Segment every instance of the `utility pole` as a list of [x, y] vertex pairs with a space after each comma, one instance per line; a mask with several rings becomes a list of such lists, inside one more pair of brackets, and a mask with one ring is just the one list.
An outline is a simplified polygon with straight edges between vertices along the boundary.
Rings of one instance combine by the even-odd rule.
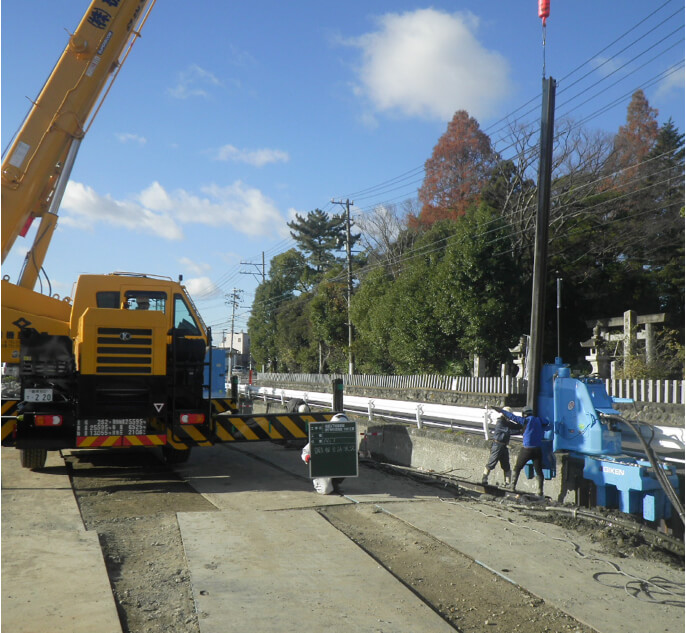
[[229, 374], [230, 376], [234, 365], [233, 360], [234, 323], [235, 321], [235, 310], [240, 300], [240, 295], [244, 291], [234, 288], [231, 294], [226, 296], [226, 303], [232, 307], [230, 339], [229, 358]]
[[[265, 268], [265, 254], [263, 250], [262, 255], [261, 271], [262, 283], [264, 283], [266, 279]], [[256, 264], [252, 262], [240, 262], [241, 265], [254, 266], [259, 272], [260, 268], [260, 264]], [[250, 274], [254, 275], [254, 273], [250, 271], [240, 271], [240, 274]]]
[[354, 363], [352, 347], [353, 343], [353, 334], [351, 316], [351, 301], [353, 285], [351, 247], [351, 231], [350, 206], [355, 203], [348, 199], [344, 202], [331, 200], [332, 203], [346, 207], [346, 245], [347, 267], [347, 308], [348, 342], [349, 376], [354, 373]]

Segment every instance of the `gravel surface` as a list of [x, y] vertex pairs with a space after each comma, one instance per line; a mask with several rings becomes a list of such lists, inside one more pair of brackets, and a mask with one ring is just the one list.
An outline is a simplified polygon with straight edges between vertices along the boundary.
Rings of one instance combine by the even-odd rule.
[[200, 633], [183, 546], [176, 516], [177, 512], [212, 511], [214, 507], [159, 460], [152, 451], [131, 449], [124, 451], [78, 451], [68, 458], [71, 469], [72, 482], [86, 528], [98, 532], [116, 604], [124, 633]]
[[[67, 458], [73, 485], [86, 528], [98, 532], [124, 633], [200, 633], [189, 574], [176, 516], [177, 512], [210, 512], [216, 508], [160, 461], [158, 453], [148, 450], [108, 451], [75, 451]], [[444, 543], [371, 505], [363, 504], [320, 507], [320, 513], [442, 616], [458, 631], [470, 632], [565, 633], [593, 633], [591, 629]], [[649, 544], [639, 533], [619, 527], [609, 528], [571, 517], [550, 515], [546, 520], [563, 522], [565, 528], [594, 535], [598, 546], [621, 556], [641, 556], [683, 570], [683, 553], [670, 553], [657, 544]], [[683, 586], [675, 589], [683, 595]]]
[[592, 633], [593, 629], [586, 626], [489, 570], [440, 541], [382, 512], [373, 505], [329, 507], [320, 511], [332, 524], [342, 531], [430, 605], [459, 631], [538, 633], [554, 631], [559, 632]]

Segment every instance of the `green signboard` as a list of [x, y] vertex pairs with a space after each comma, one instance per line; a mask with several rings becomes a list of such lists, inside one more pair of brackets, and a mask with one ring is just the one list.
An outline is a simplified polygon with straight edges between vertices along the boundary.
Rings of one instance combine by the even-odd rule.
[[309, 437], [311, 458], [309, 464], [311, 478], [330, 477], [358, 477], [357, 425], [356, 421], [342, 420], [341, 421], [313, 422], [309, 423]]

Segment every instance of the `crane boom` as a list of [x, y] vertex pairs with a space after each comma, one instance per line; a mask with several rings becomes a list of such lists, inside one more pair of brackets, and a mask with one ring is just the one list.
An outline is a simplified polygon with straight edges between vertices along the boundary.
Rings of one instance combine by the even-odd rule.
[[[140, 32], [155, 0], [93, 0], [33, 105], [24, 123], [14, 139], [2, 163], [1, 179], [2, 227], [2, 262], [6, 259], [18, 237], [25, 235], [33, 219], [40, 218], [41, 223], [18, 285], [32, 290], [40, 271], [57, 220], [56, 213], [69, 170], [78, 143], [84, 136], [97, 111], [98, 99], [103, 97]], [[71, 148], [72, 158], [67, 160]]]

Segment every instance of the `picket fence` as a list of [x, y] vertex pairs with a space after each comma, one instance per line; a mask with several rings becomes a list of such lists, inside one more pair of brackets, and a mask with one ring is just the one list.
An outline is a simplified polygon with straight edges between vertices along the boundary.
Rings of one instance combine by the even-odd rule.
[[[518, 394], [526, 394], [527, 380], [510, 377], [472, 377], [429, 375], [306, 374], [300, 373], [260, 373], [258, 382], [282, 383], [316, 386], [328, 391], [334, 379], [342, 379], [344, 386], [368, 388], [419, 389], [453, 391], [467, 393], [509, 395]], [[649, 402], [671, 404], [684, 404], [685, 380], [614, 380], [606, 379], [605, 384], [609, 396], [633, 399], [638, 402]]]

